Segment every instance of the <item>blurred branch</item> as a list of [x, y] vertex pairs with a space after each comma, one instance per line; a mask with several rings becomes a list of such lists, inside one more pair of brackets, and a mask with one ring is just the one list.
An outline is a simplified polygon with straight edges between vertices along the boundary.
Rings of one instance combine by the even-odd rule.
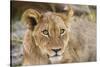
[[14, 39], [11, 41], [15, 42], [22, 43], [22, 40], [18, 39]]

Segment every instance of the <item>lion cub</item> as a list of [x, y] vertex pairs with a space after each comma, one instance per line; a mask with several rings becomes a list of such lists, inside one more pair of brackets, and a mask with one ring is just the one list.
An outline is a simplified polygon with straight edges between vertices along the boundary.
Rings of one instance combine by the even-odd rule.
[[[68, 14], [63, 14], [51, 12], [41, 13], [33, 9], [28, 9], [23, 13], [22, 18], [22, 22], [24, 22], [26, 27], [27, 27], [24, 37], [23, 43], [24, 47], [24, 58], [23, 63], [24, 65], [41, 64], [48, 64], [61, 63], [78, 62], [82, 61], [86, 61], [90, 60], [90, 55], [93, 55], [89, 50], [89, 48], [87, 48], [88, 44], [86, 44], [84, 40], [81, 36], [81, 32], [80, 34], [79, 31], [77, 35], [76, 32], [78, 31], [74, 31], [75, 33], [71, 33], [73, 26], [71, 28], [71, 22], [70, 20], [73, 15], [73, 10], [71, 9], [69, 9]], [[82, 38], [84, 42], [81, 43], [81, 42]], [[93, 60], [95, 60], [95, 55], [94, 55]], [[84, 35], [83, 32], [82, 34]], [[79, 37], [78, 36], [78, 35], [79, 33]], [[76, 25], [78, 25], [77, 23]], [[76, 38], [80, 38], [78, 39]], [[95, 46], [95, 43], [94, 44]], [[91, 57], [92, 59], [92, 56]]]

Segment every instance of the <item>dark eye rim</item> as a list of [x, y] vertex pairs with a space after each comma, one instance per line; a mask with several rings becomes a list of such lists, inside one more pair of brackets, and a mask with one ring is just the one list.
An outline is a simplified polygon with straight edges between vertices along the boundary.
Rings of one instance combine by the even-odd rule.
[[[49, 35], [48, 29], [47, 31], [46, 29], [41, 32], [45, 35]], [[45, 34], [45, 32], [46, 32], [46, 33]]]
[[60, 29], [60, 34], [63, 34], [65, 31], [65, 29]]

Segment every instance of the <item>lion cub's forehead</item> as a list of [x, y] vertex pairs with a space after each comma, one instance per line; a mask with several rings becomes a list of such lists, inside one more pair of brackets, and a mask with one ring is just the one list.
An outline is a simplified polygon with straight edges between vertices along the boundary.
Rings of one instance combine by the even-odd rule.
[[60, 27], [65, 27], [65, 24], [63, 23], [65, 23], [63, 19], [58, 15], [56, 13], [48, 12], [46, 14], [45, 12], [43, 19], [46, 24], [53, 24], [54, 25], [55, 24]]

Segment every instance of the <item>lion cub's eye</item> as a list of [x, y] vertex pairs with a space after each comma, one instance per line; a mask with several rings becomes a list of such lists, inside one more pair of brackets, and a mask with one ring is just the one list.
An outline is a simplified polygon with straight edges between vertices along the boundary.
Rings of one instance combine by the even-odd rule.
[[65, 29], [60, 29], [60, 34], [63, 34], [65, 31]]
[[44, 30], [42, 31], [44, 35], [49, 35], [49, 34], [48, 30]]

